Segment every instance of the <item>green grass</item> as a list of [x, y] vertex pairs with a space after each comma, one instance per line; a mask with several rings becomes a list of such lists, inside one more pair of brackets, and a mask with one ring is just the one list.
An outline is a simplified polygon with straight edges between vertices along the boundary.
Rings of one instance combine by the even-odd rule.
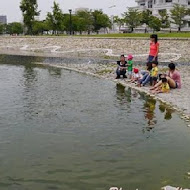
[[[128, 38], [126, 37], [131, 38], [129, 37], [134, 38], [149, 38], [151, 34], [139, 33], [128, 33], [122, 34], [124, 33], [119, 33], [115, 34], [107, 34], [91, 35], [75, 35], [72, 37], [91, 37], [114, 38]], [[190, 38], [190, 32], [182, 33], [184, 32], [179, 33], [175, 32], [176, 33], [159, 33], [158, 31], [157, 35], [158, 33], [159, 38]], [[59, 35], [39, 35], [34, 37], [53, 37], [51, 38], [58, 37], [68, 37], [68, 35], [64, 35], [63, 34]], [[23, 36], [25, 37], [29, 37], [30, 38], [35, 36]], [[21, 37], [23, 37], [22, 35]]]
[[[108, 37], [117, 38], [121, 37], [119, 38], [126, 37], [132, 37], [136, 38], [141, 37], [149, 37], [150, 35], [151, 34], [139, 33], [124, 33], [126, 34], [120, 33], [121, 34], [117, 33], [119, 34], [106, 34], [92, 35], [88, 36], [90, 37]], [[157, 33], [160, 38], [190, 38], [190, 32], [186, 33]], [[87, 36], [83, 36], [86, 37], [87, 37]]]

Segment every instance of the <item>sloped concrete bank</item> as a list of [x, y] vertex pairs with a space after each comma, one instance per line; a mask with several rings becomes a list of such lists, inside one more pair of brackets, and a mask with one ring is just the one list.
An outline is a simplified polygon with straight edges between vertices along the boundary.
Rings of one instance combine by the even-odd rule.
[[[28, 55], [48, 56], [51, 54], [52, 57], [72, 56], [77, 57], [99, 57], [104, 58], [117, 57], [121, 54], [127, 54], [132, 53], [135, 57], [135, 61], [146, 61], [146, 58], [149, 51], [149, 38], [101, 38], [79, 37], [0, 37], [0, 51], [7, 54]], [[160, 61], [166, 61], [166, 62], [171, 60], [179, 62], [184, 62], [186, 63], [190, 61], [190, 38], [165, 38], [160, 40]]]

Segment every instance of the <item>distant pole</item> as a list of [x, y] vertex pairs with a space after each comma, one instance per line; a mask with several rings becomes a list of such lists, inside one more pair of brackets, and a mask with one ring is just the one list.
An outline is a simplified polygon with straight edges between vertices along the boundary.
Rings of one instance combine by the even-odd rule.
[[72, 35], [72, 9], [69, 9], [70, 17], [70, 35]]
[[[113, 33], [115, 29], [114, 28], [114, 15], [112, 15], [112, 21], [111, 19], [112, 25], [112, 31]], [[109, 9], [116, 8], [116, 5], [111, 5], [113, 6], [108, 7]]]

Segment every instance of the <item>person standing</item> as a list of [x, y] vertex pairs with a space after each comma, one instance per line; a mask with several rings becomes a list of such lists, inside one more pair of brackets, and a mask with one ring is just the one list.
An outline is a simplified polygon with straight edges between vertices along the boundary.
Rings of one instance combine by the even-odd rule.
[[151, 40], [150, 45], [150, 50], [148, 58], [148, 62], [152, 62], [154, 61], [158, 62], [159, 47], [158, 36], [156, 34], [152, 34], [150, 37], [150, 42]]
[[132, 73], [133, 69], [133, 55], [129, 54], [127, 60], [128, 60], [127, 62], [128, 70], [128, 74], [130, 80], [132, 77], [132, 75], [133, 71]]

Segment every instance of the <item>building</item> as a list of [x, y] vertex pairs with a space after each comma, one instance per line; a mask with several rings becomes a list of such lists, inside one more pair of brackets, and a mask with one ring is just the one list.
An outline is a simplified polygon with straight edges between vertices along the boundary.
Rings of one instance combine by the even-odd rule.
[[88, 13], [89, 9], [90, 8], [81, 7], [80, 8], [76, 8], [75, 11], [75, 13], [82, 11], [87, 11]]
[[[154, 16], [158, 16], [159, 18], [159, 12], [165, 10], [166, 10], [169, 15], [171, 10], [175, 4], [183, 5], [188, 8], [190, 8], [190, 0], [135, 0], [139, 6], [135, 7], [142, 11], [146, 10], [150, 10]], [[185, 28], [190, 28], [190, 18], [188, 17], [185, 18], [186, 22]]]
[[3, 24], [7, 24], [7, 16], [3, 15], [0, 15], [0, 23]]

